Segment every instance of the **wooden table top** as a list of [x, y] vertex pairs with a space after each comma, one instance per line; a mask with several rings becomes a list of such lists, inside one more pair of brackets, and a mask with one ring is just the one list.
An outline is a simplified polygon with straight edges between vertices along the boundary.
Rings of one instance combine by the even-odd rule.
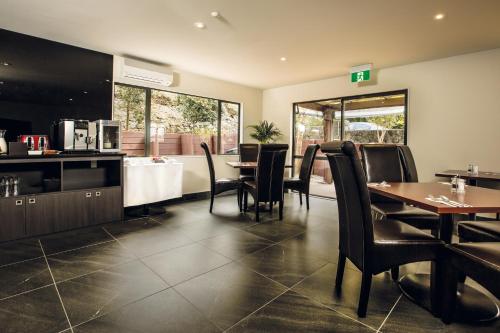
[[[372, 184], [367, 185], [370, 191], [393, 199], [399, 200], [418, 207], [424, 209], [440, 214], [461, 213], [495, 213], [500, 212], [500, 190], [489, 189], [485, 188], [470, 186], [466, 186], [466, 193], [451, 193], [451, 185], [439, 183], [388, 183], [391, 187], [376, 186]], [[430, 194], [436, 197], [443, 195], [454, 201], [470, 205], [472, 207], [452, 207], [445, 204], [431, 201], [426, 199]]]
[[[226, 164], [234, 168], [243, 169], [253, 169], [257, 168], [257, 162], [247, 162], [233, 161], [230, 161], [226, 162]], [[293, 166], [291, 165], [285, 165], [285, 168], [290, 168]]]
[[447, 170], [445, 171], [439, 172], [435, 174], [435, 176], [440, 177], [453, 177], [456, 175], [460, 176], [462, 178], [466, 179], [470, 179], [490, 181], [500, 181], [500, 173], [495, 172], [479, 171], [478, 174], [472, 174], [465, 170]]
[[228, 165], [234, 168], [245, 169], [255, 169], [257, 166], [257, 162], [248, 162], [232, 161], [228, 161], [227, 164]]

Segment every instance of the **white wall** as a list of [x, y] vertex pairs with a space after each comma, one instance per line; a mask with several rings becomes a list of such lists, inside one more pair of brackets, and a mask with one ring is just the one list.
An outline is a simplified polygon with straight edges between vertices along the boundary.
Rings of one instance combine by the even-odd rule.
[[[249, 141], [247, 126], [255, 123], [261, 119], [262, 115], [262, 90], [211, 78], [180, 70], [174, 70], [175, 74], [176, 72], [174, 85], [166, 90], [219, 99], [241, 103], [242, 111], [242, 120], [241, 129], [243, 133], [243, 141]], [[209, 191], [210, 187], [209, 172], [205, 156], [170, 156], [184, 163], [183, 192], [184, 194]], [[238, 160], [238, 156], [217, 156], [213, 156], [217, 178], [228, 177], [237, 177], [239, 172], [225, 164], [226, 161], [234, 160]], [[115, 69], [114, 78], [116, 83], [118, 76], [118, 67], [115, 60]], [[123, 79], [119, 82], [138, 85], [132, 80]], [[165, 89], [157, 86], [151, 87]]]
[[263, 94], [263, 119], [275, 122], [284, 133], [283, 141], [291, 144], [292, 104], [296, 102], [403, 89], [409, 88], [408, 139], [408, 143], [414, 153], [421, 181], [431, 181], [435, 172], [446, 169], [465, 169], [470, 161], [478, 164], [481, 170], [500, 171], [500, 48], [487, 51], [378, 70], [375, 84], [361, 87], [350, 83], [347, 75], [340, 77], [265, 90]]

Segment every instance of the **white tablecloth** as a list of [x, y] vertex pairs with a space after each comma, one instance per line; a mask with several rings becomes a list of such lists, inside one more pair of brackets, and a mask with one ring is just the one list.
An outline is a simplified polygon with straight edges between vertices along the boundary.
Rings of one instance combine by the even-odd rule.
[[166, 163], [153, 163], [151, 159], [147, 158], [126, 158], [124, 164], [124, 207], [134, 206], [157, 202], [170, 199], [182, 197], [183, 163], [176, 162], [175, 160], [167, 160]]

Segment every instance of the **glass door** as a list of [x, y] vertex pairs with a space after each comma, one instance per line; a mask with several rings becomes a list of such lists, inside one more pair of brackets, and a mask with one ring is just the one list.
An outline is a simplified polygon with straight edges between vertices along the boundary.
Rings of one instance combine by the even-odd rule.
[[[318, 101], [298, 103], [294, 105], [294, 137], [293, 166], [294, 174], [297, 175], [300, 171], [303, 155], [308, 145], [313, 144], [319, 144], [334, 140], [340, 140], [342, 128], [341, 125], [341, 106], [342, 104], [340, 99], [330, 99]], [[335, 197], [334, 189], [327, 159], [319, 150], [313, 166], [310, 187], [310, 194], [327, 197]]]

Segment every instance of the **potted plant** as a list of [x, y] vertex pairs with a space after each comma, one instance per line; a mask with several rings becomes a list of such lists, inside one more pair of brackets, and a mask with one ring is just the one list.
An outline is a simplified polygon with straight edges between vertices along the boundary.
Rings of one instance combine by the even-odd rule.
[[271, 122], [264, 120], [255, 125], [247, 126], [255, 130], [249, 135], [254, 139], [258, 141], [258, 142], [262, 144], [275, 142], [279, 138], [282, 136], [281, 131]]

